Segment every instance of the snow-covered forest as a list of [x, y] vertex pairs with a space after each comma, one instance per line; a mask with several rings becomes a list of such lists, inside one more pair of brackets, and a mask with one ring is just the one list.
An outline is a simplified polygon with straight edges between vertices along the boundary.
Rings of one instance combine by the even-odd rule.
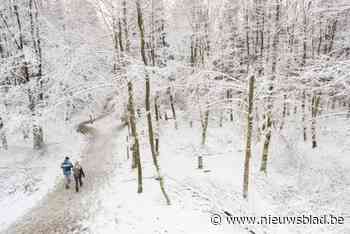
[[[350, 234], [350, 0], [1, 0], [0, 8], [0, 233], [20, 233], [165, 234], [226, 233], [249, 234]], [[84, 170], [83, 184], [77, 193], [76, 160]], [[67, 177], [63, 163], [66, 156], [74, 164]], [[284, 222], [287, 217], [301, 218], [302, 223]], [[262, 222], [262, 217], [276, 218], [276, 222]], [[246, 217], [254, 217], [261, 222], [247, 222]], [[315, 223], [321, 216], [331, 222]], [[68, 177], [72, 179], [70, 188], [66, 190]]]

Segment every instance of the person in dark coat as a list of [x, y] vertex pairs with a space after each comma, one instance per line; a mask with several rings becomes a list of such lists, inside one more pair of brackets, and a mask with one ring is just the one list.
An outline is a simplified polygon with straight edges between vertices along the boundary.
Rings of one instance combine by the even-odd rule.
[[82, 187], [83, 185], [82, 178], [84, 177], [85, 179], [85, 175], [82, 167], [79, 162], [80, 161], [76, 161], [73, 169], [73, 172], [75, 183], [76, 192], [79, 192], [79, 187]]
[[69, 189], [69, 187], [71, 180], [71, 173], [72, 173], [71, 171], [73, 167], [73, 165], [69, 158], [70, 157], [66, 157], [64, 161], [61, 165], [61, 169], [62, 168], [65, 179], [65, 185], [66, 189]]

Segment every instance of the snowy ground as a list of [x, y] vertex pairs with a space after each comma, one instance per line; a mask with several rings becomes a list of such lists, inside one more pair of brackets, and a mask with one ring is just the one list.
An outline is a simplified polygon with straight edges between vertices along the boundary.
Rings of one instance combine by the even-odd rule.
[[70, 131], [65, 130], [68, 128], [61, 128], [53, 125], [47, 127], [49, 135], [46, 134], [48, 141], [44, 149], [40, 152], [32, 150], [31, 140], [24, 141], [21, 139], [16, 139], [14, 135], [9, 136], [9, 151], [1, 151], [0, 158], [0, 205], [1, 209], [0, 222], [0, 231], [5, 229], [13, 222], [32, 208], [54, 188], [61, 178], [61, 173], [60, 164], [65, 156], [69, 156], [73, 159], [79, 159], [81, 150], [84, 141], [72, 126]]
[[[230, 122], [219, 128], [214, 121], [209, 129], [208, 146], [205, 150], [206, 155], [204, 159], [205, 168], [202, 172], [196, 169], [200, 130], [199, 126], [191, 128], [185, 123], [180, 124], [179, 129], [175, 131], [171, 122], [163, 122], [161, 141], [160, 163], [165, 176], [166, 187], [172, 202], [172, 206], [166, 206], [157, 182], [147, 142], [142, 142], [142, 153], [144, 172], [144, 192], [136, 195], [136, 172], [132, 173], [127, 159], [125, 145], [125, 134], [117, 139], [114, 150], [117, 164], [113, 179], [101, 190], [96, 206], [91, 208], [91, 212], [95, 214], [88, 222], [91, 233], [126, 233], [130, 234], [153, 233], [189, 233], [254, 233], [285, 234], [292, 233], [305, 234], [332, 233], [337, 234], [350, 233], [350, 163], [347, 133], [343, 126], [348, 120], [333, 120], [323, 120], [320, 125], [329, 126], [319, 129], [321, 137], [319, 148], [312, 150], [310, 144], [304, 144], [298, 134], [300, 130], [288, 127], [273, 138], [272, 155], [269, 165], [267, 176], [261, 174], [259, 170], [261, 143], [255, 144], [252, 162], [252, 176], [248, 203], [241, 198], [243, 166], [243, 146], [242, 130]], [[281, 216], [318, 215], [331, 214], [345, 217], [345, 223], [336, 225], [276, 225], [262, 225], [233, 224], [211, 225], [210, 218], [215, 213], [224, 216], [224, 212], [228, 212], [234, 216]], [[293, 137], [285, 137], [288, 132]]]
[[86, 171], [86, 179], [82, 190], [77, 194], [73, 188], [67, 190], [64, 188], [62, 176], [53, 184], [54, 188], [27, 213], [15, 221], [4, 233], [21, 233], [25, 234], [32, 233], [83, 233], [88, 232], [84, 220], [93, 215], [87, 211], [96, 202], [96, 194], [99, 188], [108, 178], [115, 166], [112, 156], [111, 149], [113, 148], [111, 145], [112, 141], [124, 126], [119, 125], [111, 129], [107, 129], [97, 130], [88, 126], [84, 126], [81, 130], [84, 134], [84, 138], [85, 142], [81, 143], [72, 139], [71, 140], [81, 147], [79, 154], [81, 157], [81, 161]]
[[[29, 148], [13, 148], [12, 152], [14, 156], [9, 160], [10, 155], [1, 159], [6, 168], [11, 166], [31, 168], [39, 166], [43, 169], [36, 170], [21, 177], [19, 173], [9, 173], [1, 172], [1, 177], [6, 176], [6, 181], [14, 181], [14, 185], [0, 181], [3, 188], [1, 205], [12, 212], [7, 216], [1, 215], [2, 228], [16, 220], [4, 233], [81, 233], [104, 234], [115, 233], [142, 234], [146, 233], [159, 234], [201, 234], [206, 233], [295, 234], [341, 234], [350, 233], [350, 176], [349, 139], [347, 129], [348, 120], [322, 120], [319, 131], [320, 137], [319, 148], [313, 150], [310, 145], [302, 142], [299, 129], [289, 126], [273, 138], [272, 150], [267, 176], [261, 174], [259, 170], [261, 143], [256, 143], [253, 148], [252, 171], [249, 200], [243, 200], [241, 196], [243, 171], [243, 130], [235, 123], [226, 122], [221, 129], [215, 121], [210, 122], [207, 148], [199, 151], [200, 127], [197, 123], [191, 129], [186, 121], [180, 121], [179, 129], [175, 131], [173, 122], [161, 122], [160, 164], [165, 178], [165, 185], [172, 202], [172, 206], [166, 206], [159, 187], [145, 135], [145, 129], [140, 127], [144, 184], [144, 193], [137, 194], [136, 171], [131, 171], [125, 145], [127, 130], [119, 125], [113, 115], [94, 123], [89, 131], [89, 137], [78, 145], [76, 132], [59, 144], [48, 144], [45, 157], [33, 154]], [[225, 212], [237, 216], [279, 216], [318, 215], [331, 214], [345, 217], [345, 223], [341, 225], [302, 225], [228, 224], [225, 220]], [[62, 159], [63, 150], [72, 154], [79, 151], [84, 154], [82, 160], [87, 176], [82, 192], [78, 194], [64, 190], [59, 178], [61, 172], [58, 166]], [[198, 153], [204, 153], [204, 170], [196, 169]], [[214, 213], [223, 216], [222, 225], [212, 225], [211, 218]], [[74, 147], [69, 148], [69, 142], [75, 142]], [[30, 209], [33, 208], [21, 218], [17, 218]], [[17, 188], [14, 193], [10, 193], [11, 188]], [[26, 152], [28, 157], [22, 158]], [[23, 184], [29, 184], [26, 188]]]

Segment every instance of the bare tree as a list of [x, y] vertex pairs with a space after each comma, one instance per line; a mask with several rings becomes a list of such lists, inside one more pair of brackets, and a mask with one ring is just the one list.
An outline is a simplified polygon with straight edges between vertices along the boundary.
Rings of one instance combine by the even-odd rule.
[[[160, 185], [161, 190], [166, 200], [167, 205], [171, 205], [170, 200], [165, 190], [164, 184], [164, 180], [161, 174], [154, 143], [154, 133], [153, 126], [152, 122], [150, 97], [151, 93], [150, 86], [150, 81], [149, 76], [147, 72], [147, 70], [145, 70], [145, 75], [146, 95], [145, 100], [146, 114], [148, 126], [148, 131], [149, 141], [153, 162], [156, 169], [156, 170]], [[141, 7], [140, 0], [137, 0], [136, 3], [137, 14], [138, 24], [140, 35], [140, 44], [141, 56], [145, 66], [149, 65], [148, 64], [145, 48], [145, 33], [143, 17]]]

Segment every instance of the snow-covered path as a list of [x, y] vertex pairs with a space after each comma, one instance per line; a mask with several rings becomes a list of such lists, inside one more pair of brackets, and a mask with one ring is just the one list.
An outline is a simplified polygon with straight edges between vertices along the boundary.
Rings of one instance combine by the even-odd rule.
[[6, 230], [4, 233], [13, 234], [17, 234], [24, 233], [28, 234], [33, 233], [37, 234], [62, 233], [89, 233], [89, 229], [84, 226], [83, 220], [89, 219], [89, 208], [92, 202], [96, 202], [96, 195], [99, 187], [106, 182], [114, 167], [112, 149], [111, 145], [115, 136], [124, 126], [118, 126], [117, 129], [108, 129], [104, 132], [102, 132], [90, 127], [84, 126], [82, 131], [87, 134], [88, 142], [82, 153], [82, 163], [86, 172], [86, 176], [84, 186], [80, 192], [76, 193], [72, 187], [69, 191], [64, 188], [63, 181], [56, 186], [54, 190], [45, 197], [39, 204]]

